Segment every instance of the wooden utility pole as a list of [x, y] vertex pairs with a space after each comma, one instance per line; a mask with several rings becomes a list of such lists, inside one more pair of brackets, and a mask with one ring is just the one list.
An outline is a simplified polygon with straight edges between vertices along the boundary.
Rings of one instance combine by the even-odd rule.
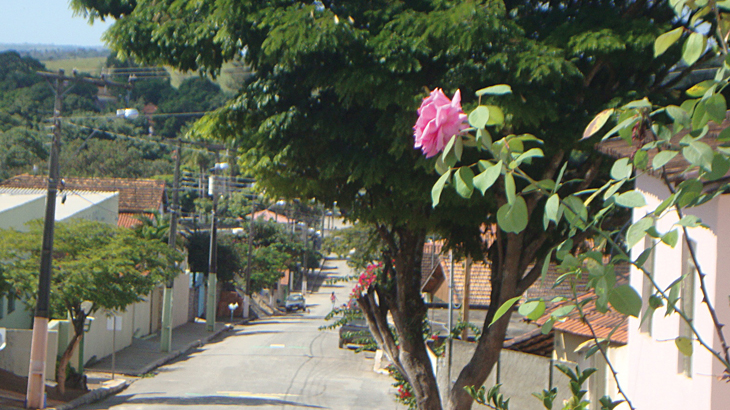
[[219, 153], [220, 147], [215, 147], [215, 162], [212, 182], [208, 188], [213, 197], [213, 203], [211, 215], [212, 216], [210, 237], [209, 258], [207, 303], [206, 308], [206, 327], [207, 331], [212, 332], [215, 330], [217, 285], [217, 207], [219, 194], [219, 183], [217, 179], [218, 169]]
[[42, 248], [37, 299], [34, 317], [26, 400], [26, 408], [33, 409], [42, 409], [45, 405], [45, 371], [47, 358], [48, 324], [50, 316], [50, 293], [52, 270], [52, 258], [55, 223], [56, 198], [60, 179], [60, 168], [59, 161], [61, 141], [61, 116], [63, 95], [78, 82], [83, 82], [101, 86], [116, 86], [131, 89], [131, 83], [127, 85], [106, 80], [86, 77], [77, 77], [75, 71], [72, 77], [65, 75], [61, 68], [57, 73], [37, 72], [48, 80], [54, 80], [53, 91], [55, 96], [53, 120], [53, 136], [49, 161], [49, 169]]
[[[180, 168], [181, 156], [181, 141], [178, 137], [175, 155], [175, 164], [172, 199], [171, 216], [169, 231], [168, 246], [175, 251], [176, 246], [177, 226], [180, 212], [179, 205]], [[171, 278], [166, 284], [163, 294], [162, 327], [161, 331], [160, 350], [163, 352], [170, 352], [171, 348], [172, 330], [173, 287], [175, 278]], [[175, 265], [175, 269], [179, 268]]]
[[[465, 324], [469, 324], [470, 296], [470, 281], [471, 273], [472, 261], [471, 257], [467, 256], [464, 265], [465, 263], [464, 271], [465, 269], [464, 284], [462, 306], [462, 313], [461, 311], [462, 320]], [[463, 341], [467, 340], [469, 328], [465, 326], [462, 332], [461, 337]]]

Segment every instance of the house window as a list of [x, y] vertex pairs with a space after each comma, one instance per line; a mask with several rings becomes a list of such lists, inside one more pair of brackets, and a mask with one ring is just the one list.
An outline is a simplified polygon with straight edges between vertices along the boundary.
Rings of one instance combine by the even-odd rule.
[[645, 275], [642, 271], [642, 296], [643, 306], [642, 313], [648, 317], [641, 316], [640, 332], [651, 335], [653, 312], [648, 310], [650, 297], [653, 295], [655, 290], [651, 280], [647, 275], [653, 278], [655, 269], [655, 258], [656, 250], [654, 247], [656, 243], [654, 239], [647, 235], [644, 241], [644, 249], [653, 249], [643, 266], [646, 273]]
[[[696, 267], [693, 261], [686, 241], [683, 241], [683, 245], [682, 258], [683, 262], [682, 267], [682, 282], [681, 282], [679, 307], [690, 321], [694, 318], [695, 284], [695, 279], [697, 275]], [[678, 373], [681, 373], [688, 377], [692, 377], [692, 356], [686, 356], [678, 351]], [[693, 335], [691, 328], [684, 319], [680, 318], [679, 335], [692, 339]], [[689, 243], [692, 249], [696, 249], [695, 243], [691, 241]]]

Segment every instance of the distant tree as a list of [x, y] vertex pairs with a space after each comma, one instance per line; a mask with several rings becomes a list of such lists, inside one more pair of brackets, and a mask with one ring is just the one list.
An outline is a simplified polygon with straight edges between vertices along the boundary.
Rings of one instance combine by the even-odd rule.
[[[68, 346], [61, 356], [57, 370], [56, 379], [61, 393], [65, 392], [66, 368], [83, 334], [86, 318], [101, 309], [124, 311], [130, 304], [140, 301], [158, 284], [167, 280], [174, 271], [170, 269], [178, 256], [161, 241], [141, 238], [132, 231], [97, 222], [76, 220], [69, 222], [56, 223], [55, 231], [53, 267], [51, 290], [51, 319], [71, 318], [74, 334]], [[30, 306], [35, 306], [43, 229], [42, 221], [38, 220], [28, 224], [30, 231], [25, 234], [14, 230], [0, 230], [0, 272], [4, 272], [5, 280], [22, 295], [22, 299]], [[81, 307], [84, 302], [91, 302], [88, 312]]]
[[176, 92], [168, 96], [168, 98], [159, 104], [160, 113], [168, 113], [173, 114], [168, 117], [162, 117], [161, 124], [157, 126], [157, 133], [168, 138], [173, 138], [178, 137], [181, 129], [184, 125], [201, 117], [200, 112], [205, 112], [213, 110], [223, 105], [226, 100], [226, 96], [219, 86], [206, 78], [195, 77], [184, 80], [180, 85]]
[[5, 179], [17, 174], [32, 171], [35, 165], [41, 170], [45, 170], [48, 156], [48, 149], [45, 145], [45, 138], [41, 133], [35, 130], [19, 127], [14, 127], [7, 131], [0, 131], [0, 180]]

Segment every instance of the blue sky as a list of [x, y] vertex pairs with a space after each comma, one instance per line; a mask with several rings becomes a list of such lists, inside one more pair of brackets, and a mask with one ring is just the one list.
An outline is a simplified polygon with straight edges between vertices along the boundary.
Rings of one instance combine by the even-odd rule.
[[103, 46], [101, 39], [102, 34], [111, 23], [97, 21], [91, 26], [84, 17], [78, 16], [74, 17], [68, 5], [68, 0], [0, 0], [0, 43], [69, 45], [78, 46]]

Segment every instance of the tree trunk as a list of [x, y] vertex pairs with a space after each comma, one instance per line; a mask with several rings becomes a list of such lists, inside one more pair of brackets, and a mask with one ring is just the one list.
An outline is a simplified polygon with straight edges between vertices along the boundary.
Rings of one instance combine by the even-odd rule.
[[508, 300], [521, 294], [518, 285], [524, 272], [521, 262], [526, 256], [523, 251], [524, 232], [519, 234], [506, 234], [506, 245], [503, 252], [500, 252], [496, 262], [492, 264], [492, 289], [490, 307], [483, 326], [483, 334], [469, 363], [463, 368], [449, 394], [447, 406], [448, 410], [470, 410], [474, 399], [463, 389], [468, 386], [481, 387], [498, 360], [503, 346], [506, 333], [510, 320], [511, 312], [507, 312], [495, 323], [490, 327], [489, 325], [498, 308]]
[[58, 366], [56, 370], [56, 375], [57, 389], [61, 395], [65, 394], [66, 374], [66, 369], [74, 352], [76, 348], [79, 344], [81, 339], [81, 334], [75, 332], [74, 336], [68, 346], [59, 360]]

